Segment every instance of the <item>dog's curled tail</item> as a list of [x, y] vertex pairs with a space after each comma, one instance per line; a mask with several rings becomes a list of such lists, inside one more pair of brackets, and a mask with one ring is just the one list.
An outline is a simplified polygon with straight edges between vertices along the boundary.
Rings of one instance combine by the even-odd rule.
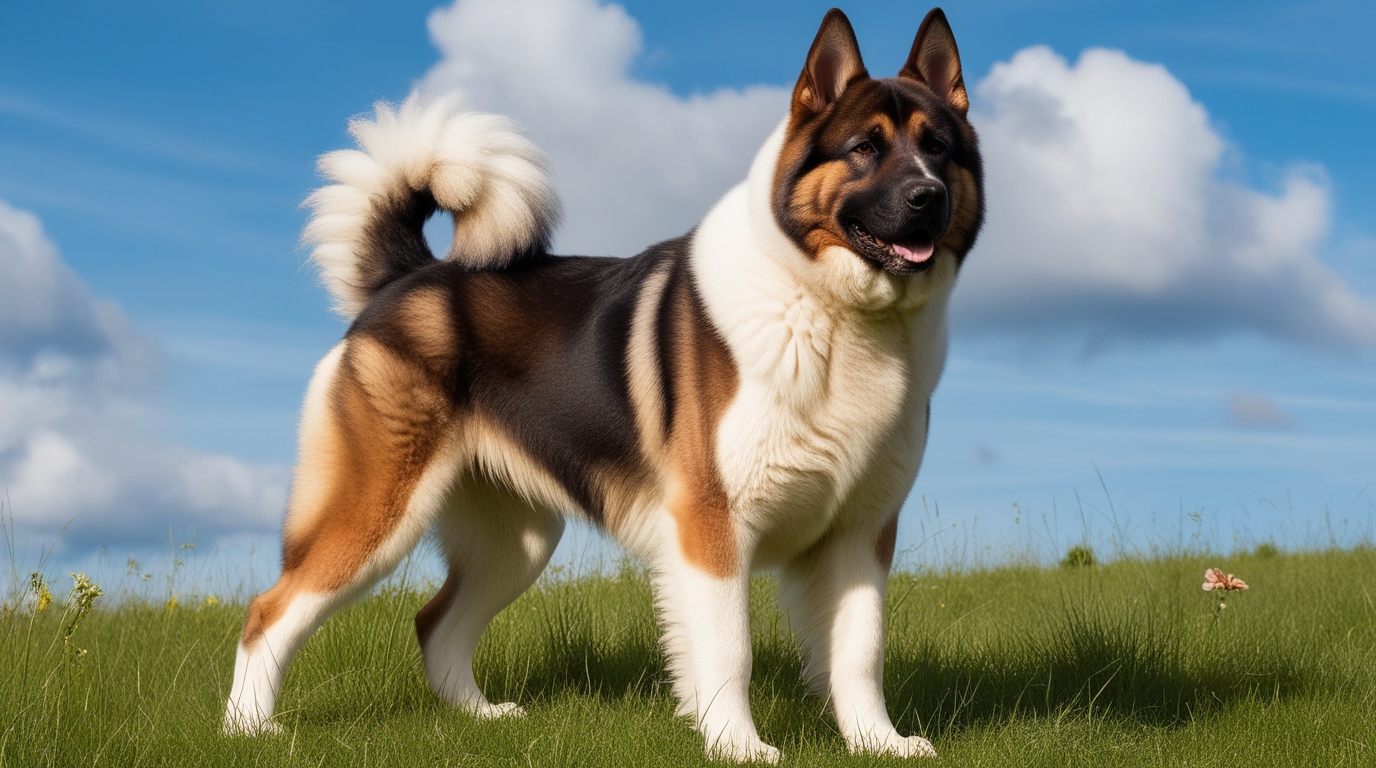
[[525, 256], [544, 252], [559, 215], [559, 204], [541, 152], [521, 134], [512, 120], [494, 115], [463, 111], [457, 93], [429, 99], [414, 93], [398, 107], [378, 101], [373, 115], [354, 118], [348, 128], [360, 149], [335, 151], [321, 156], [317, 168], [331, 184], [314, 191], [304, 203], [313, 212], [302, 237], [313, 248], [311, 257], [335, 302], [335, 310], [348, 318], [357, 315], [376, 292], [396, 278], [435, 261], [421, 230], [427, 218], [440, 208], [453, 214], [455, 236], [446, 259], [475, 268], [499, 268]]

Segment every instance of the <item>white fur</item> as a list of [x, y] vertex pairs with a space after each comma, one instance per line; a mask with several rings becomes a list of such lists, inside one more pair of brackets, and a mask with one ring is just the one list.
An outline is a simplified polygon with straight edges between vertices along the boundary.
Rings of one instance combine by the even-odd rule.
[[743, 568], [725, 578], [711, 576], [685, 560], [677, 542], [676, 523], [666, 511], [656, 516], [662, 545], [651, 555], [656, 602], [664, 632], [664, 643], [680, 714], [691, 718], [704, 739], [710, 755], [735, 761], [778, 762], [781, 753], [760, 739], [749, 709], [749, 687], [752, 664], [749, 624], [749, 568]]
[[516, 703], [490, 704], [476, 683], [472, 664], [474, 652], [484, 630], [496, 614], [533, 584], [545, 567], [564, 530], [564, 519], [547, 509], [535, 507], [505, 487], [474, 476], [461, 483], [437, 528], [438, 538], [458, 585], [443, 616], [432, 628], [423, 650], [426, 673], [432, 687], [442, 699], [481, 718], [525, 714]]
[[332, 596], [302, 593], [295, 596], [282, 616], [249, 649], [241, 642], [237, 648], [233, 680], [223, 725], [225, 732], [251, 734], [281, 731], [280, 726], [271, 720], [286, 668], [305, 640], [331, 613]]
[[541, 152], [523, 136], [510, 118], [462, 110], [461, 98], [453, 93], [428, 100], [415, 92], [398, 107], [378, 101], [373, 117], [352, 119], [349, 129], [360, 149], [334, 151], [319, 158], [318, 171], [334, 184], [315, 191], [305, 202], [314, 212], [303, 233], [304, 241], [314, 246], [312, 257], [342, 316], [353, 317], [370, 298], [357, 268], [367, 256], [366, 233], [378, 204], [428, 188], [440, 207], [454, 215], [454, 239], [447, 258], [475, 267], [502, 267], [521, 251], [546, 242], [558, 218], [559, 204]]
[[[777, 225], [768, 202], [785, 127], [781, 124], [758, 154], [747, 180], [729, 192], [700, 224], [692, 246], [694, 273], [709, 316], [723, 335], [740, 372], [738, 392], [718, 428], [717, 459], [737, 525], [743, 570], [784, 565], [784, 594], [806, 652], [808, 673], [831, 703], [843, 735], [852, 750], [910, 756], [935, 754], [926, 739], [899, 736], [885, 709], [882, 690], [885, 569], [877, 560], [874, 545], [884, 524], [896, 513], [917, 474], [926, 437], [926, 407], [944, 366], [947, 342], [946, 309], [956, 272], [956, 254], [938, 250], [930, 272], [900, 278], [875, 270], [846, 249], [830, 248], [814, 260], [802, 253]], [[672, 659], [674, 648], [689, 661], [675, 665], [677, 692], [717, 750], [729, 756], [761, 754], [744, 694], [729, 675], [748, 674], [749, 636], [737, 630], [744, 616], [731, 608], [731, 588], [660, 566], [660, 599]], [[701, 696], [710, 689], [728, 705], [714, 712]], [[712, 637], [716, 646], [704, 651], [698, 637]]]
[[[875, 463], [898, 462], [903, 468], [892, 481], [903, 486], [888, 493], [906, 494], [917, 469], [925, 436], [925, 408], [940, 376], [946, 354], [946, 305], [956, 272], [955, 254], [937, 252], [931, 272], [897, 278], [869, 267], [855, 254], [836, 248], [814, 261], [807, 258], [779, 229], [767, 204], [774, 164], [782, 141], [782, 125], [761, 151], [746, 182], [729, 192], [699, 226], [692, 253], [697, 282], [709, 315], [725, 339], [739, 370], [739, 391], [719, 426], [717, 458], [734, 510], [759, 536], [756, 568], [784, 563], [832, 527], [837, 514]], [[893, 508], [872, 511], [886, 520]]]

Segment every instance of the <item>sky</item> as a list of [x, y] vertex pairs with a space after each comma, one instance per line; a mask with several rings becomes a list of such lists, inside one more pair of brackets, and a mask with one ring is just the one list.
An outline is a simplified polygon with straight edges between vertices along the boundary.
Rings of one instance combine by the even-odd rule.
[[[625, 255], [690, 228], [719, 195], [741, 178], [760, 141], [777, 122], [827, 4], [564, 0], [285, 4], [245, 3], [0, 4], [0, 483], [20, 552], [51, 550], [64, 563], [147, 551], [172, 536], [269, 571], [294, 453], [296, 411], [313, 365], [344, 331], [297, 245], [317, 155], [347, 145], [346, 119], [411, 92], [461, 89], [473, 108], [513, 115], [550, 157], [566, 215], [555, 241], [561, 252]], [[1225, 550], [1269, 540], [1290, 547], [1350, 544], [1373, 532], [1376, 470], [1376, 160], [1368, 134], [1376, 119], [1375, 7], [1357, 2], [1098, 3], [1010, 0], [946, 5], [960, 48], [988, 172], [988, 223], [955, 292], [950, 363], [935, 400], [927, 459], [899, 527], [908, 562], [974, 561], [1032, 548], [1045, 558], [1082, 539], [1117, 553], [1190, 541]], [[901, 66], [926, 6], [873, 1], [846, 7], [872, 75], [890, 76]], [[578, 530], [559, 557], [597, 546]]]

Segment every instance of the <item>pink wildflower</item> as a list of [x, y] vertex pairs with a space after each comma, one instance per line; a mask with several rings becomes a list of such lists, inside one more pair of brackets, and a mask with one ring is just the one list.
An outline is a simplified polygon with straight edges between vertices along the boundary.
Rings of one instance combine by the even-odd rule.
[[1215, 567], [1206, 570], [1204, 583], [1201, 588], [1206, 591], [1217, 590], [1229, 591], [1249, 589], [1248, 585], [1240, 579], [1236, 578], [1230, 573], [1225, 576], [1223, 572]]

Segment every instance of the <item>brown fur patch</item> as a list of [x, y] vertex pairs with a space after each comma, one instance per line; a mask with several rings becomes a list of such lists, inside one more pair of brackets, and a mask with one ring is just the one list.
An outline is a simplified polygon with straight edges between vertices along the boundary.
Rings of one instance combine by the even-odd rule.
[[895, 550], [899, 512], [895, 511], [893, 515], [880, 531], [875, 543], [875, 553], [877, 561], [886, 571], [891, 568]]
[[283, 614], [294, 592], [287, 581], [283, 578], [272, 588], [255, 598], [250, 605], [240, 642], [245, 648], [249, 648], [259, 640], [269, 627], [273, 625]]
[[433, 632], [435, 627], [447, 612], [451, 605], [460, 583], [460, 575], [457, 569], [451, 565], [448, 576], [438, 591], [415, 616], [415, 627], [420, 646], [424, 650], [430, 636]]
[[350, 337], [332, 387], [331, 400], [316, 441], [304, 442], [296, 474], [312, 476], [318, 491], [302, 498], [294, 495], [283, 544], [283, 580], [295, 589], [315, 592], [334, 591], [346, 587], [374, 551], [388, 538], [406, 511], [410, 497], [451, 421], [448, 403], [430, 373], [367, 336]]
[[568, 331], [552, 304], [557, 297], [539, 294], [525, 289], [525, 285], [503, 273], [474, 273], [463, 284], [459, 301], [467, 314], [472, 336], [465, 341], [472, 346], [472, 353], [497, 366], [507, 375], [519, 375], [533, 367], [537, 361], [553, 356], [560, 342], [560, 336]]
[[970, 250], [982, 219], [982, 204], [979, 185], [973, 173], [968, 169], [951, 163], [947, 175], [947, 185], [950, 196], [950, 208], [951, 212], [947, 230], [942, 239], [942, 245], [958, 253], [964, 253]]
[[667, 505], [676, 522], [683, 554], [688, 561], [709, 574], [720, 578], [734, 574], [739, 565], [737, 547], [729, 502], [716, 462], [717, 428], [738, 387], [738, 372], [726, 346], [708, 319], [691, 286], [691, 276], [682, 267], [673, 278], [665, 299], [668, 303], [661, 321], [669, 323], [667, 337], [672, 345], [671, 370], [667, 372], [674, 384], [674, 408], [668, 442], [671, 477]]
[[909, 135], [916, 136], [921, 135], [923, 130], [928, 124], [928, 118], [923, 112], [917, 111], [913, 111], [909, 116], [907, 120], [906, 129]]
[[411, 291], [402, 302], [397, 321], [411, 343], [411, 349], [433, 369], [440, 369], [452, 360], [455, 354], [457, 338], [449, 308], [449, 293], [438, 286], [430, 286]]

